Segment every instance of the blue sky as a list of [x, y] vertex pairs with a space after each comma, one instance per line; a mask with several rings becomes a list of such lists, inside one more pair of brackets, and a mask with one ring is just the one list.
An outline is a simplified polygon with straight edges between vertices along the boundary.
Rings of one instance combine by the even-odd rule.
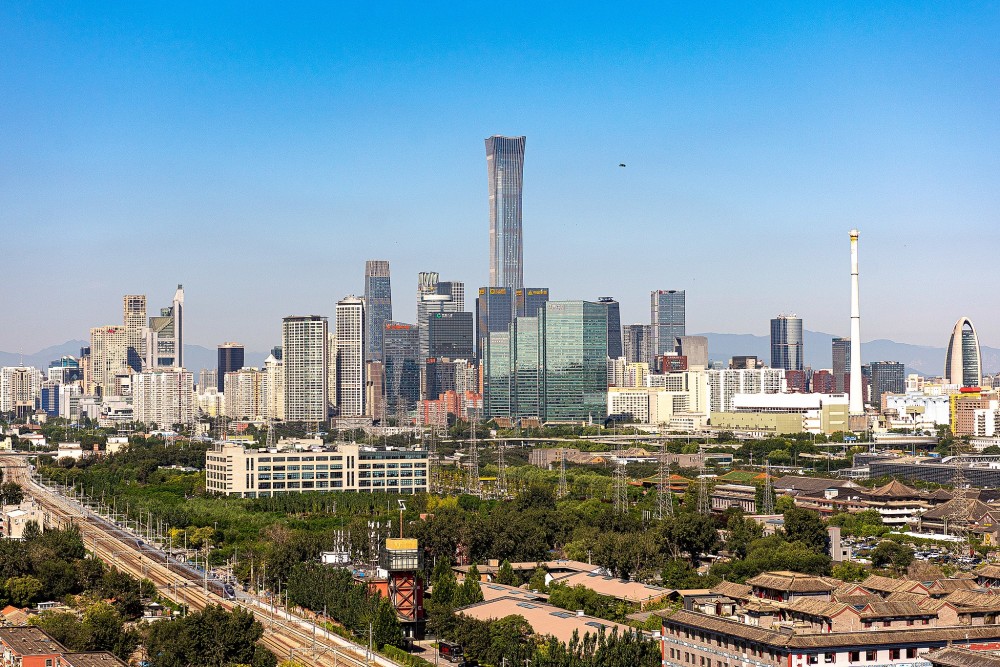
[[992, 285], [1000, 223], [1000, 6], [996, 3], [652, 3], [640, 6], [539, 3], [463, 6], [429, 3], [148, 4], [144, 3], [0, 3], [0, 226], [3, 230], [4, 289], [0, 291], [0, 349], [28, 351], [86, 335], [89, 327], [120, 321], [122, 293], [147, 293], [151, 307], [167, 305], [177, 282], [186, 284], [188, 341], [209, 346], [234, 338], [257, 350], [278, 343], [283, 314], [332, 314], [338, 298], [361, 291], [365, 258], [390, 259], [397, 319], [413, 319], [416, 272], [432, 269], [473, 289], [488, 279], [488, 210], [483, 138], [492, 134], [526, 134], [524, 229], [526, 283], [551, 288], [554, 299], [618, 297], [625, 322], [648, 321], [649, 289], [687, 289], [688, 330], [762, 334], [777, 312], [797, 312], [810, 330], [848, 333], [848, 229], [861, 228], [863, 336], [942, 346], [960, 314], [973, 318], [984, 344], [1000, 345], [1000, 294]]

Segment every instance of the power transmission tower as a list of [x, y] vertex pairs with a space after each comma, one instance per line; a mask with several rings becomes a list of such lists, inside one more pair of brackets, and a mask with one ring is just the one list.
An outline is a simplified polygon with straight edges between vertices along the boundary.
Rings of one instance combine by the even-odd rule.
[[764, 515], [773, 515], [775, 512], [775, 496], [769, 461], [765, 466], [765, 482], [763, 491], [762, 506], [758, 511]]
[[438, 476], [439, 472], [436, 454], [437, 436], [437, 429], [436, 425], [431, 425], [428, 441], [428, 483], [430, 492], [435, 493], [439, 491], [439, 481]]
[[568, 488], [566, 476], [566, 448], [564, 447], [559, 449], [560, 470], [557, 493], [557, 498], [564, 498], [568, 493]]
[[265, 447], [268, 449], [276, 448], [277, 446], [276, 441], [275, 424], [273, 420], [268, 420], [267, 425], [267, 431], [266, 436]]
[[[969, 529], [972, 518], [971, 512], [973, 501], [961, 461], [955, 460], [956, 469], [952, 479], [954, 486], [953, 498], [950, 502], [953, 506], [945, 520], [945, 533], [951, 533], [962, 537], [965, 550], [968, 554], [969, 548]], [[955, 459], [959, 458], [956, 452]]]
[[698, 483], [698, 500], [697, 512], [705, 516], [709, 516], [711, 511], [711, 505], [709, 495], [707, 478], [705, 474], [705, 468], [704, 453], [700, 452], [702, 455], [699, 469], [700, 471]]
[[471, 425], [471, 436], [469, 446], [469, 458], [467, 488], [466, 490], [470, 495], [481, 496], [481, 487], [479, 467], [478, 447], [476, 429], [477, 431], [477, 421], [474, 410]]
[[657, 518], [662, 520], [669, 516], [673, 516], [674, 512], [670, 482], [669, 455], [667, 448], [666, 441], [661, 441], [661, 447], [659, 455], [658, 468], [657, 491]]
[[624, 514], [628, 511], [626, 465], [624, 453], [621, 442], [619, 440], [616, 444], [614, 476], [613, 478], [614, 510], [616, 514]]

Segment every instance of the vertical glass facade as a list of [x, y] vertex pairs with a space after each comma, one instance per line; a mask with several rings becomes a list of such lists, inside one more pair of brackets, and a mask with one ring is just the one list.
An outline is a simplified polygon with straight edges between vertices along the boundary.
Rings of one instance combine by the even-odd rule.
[[549, 300], [550, 293], [548, 288], [523, 288], [515, 291], [516, 306], [515, 309], [517, 317], [536, 317], [539, 311]]
[[845, 393], [849, 391], [847, 384], [847, 376], [850, 371], [851, 358], [850, 349], [850, 338], [833, 338], [832, 343], [832, 368], [835, 393]]
[[513, 314], [512, 290], [504, 287], [483, 287], [478, 290], [478, 297], [476, 302], [477, 344], [477, 353], [481, 359], [485, 350], [487, 336], [492, 332], [506, 332], [511, 323]]
[[381, 361], [383, 357], [383, 335], [386, 323], [392, 320], [391, 287], [389, 262], [382, 260], [367, 260], [365, 270], [365, 340], [366, 344], [365, 357], [366, 361]]
[[525, 137], [491, 136], [485, 140], [487, 160], [490, 218], [490, 287], [523, 288], [522, 243], [522, 196]]
[[[653, 357], [674, 353], [674, 339], [686, 335], [686, 313], [685, 290], [653, 290], [651, 294], [651, 353]], [[652, 359], [646, 359], [651, 365], [653, 371]]]
[[484, 416], [488, 418], [513, 416], [511, 412], [511, 336], [509, 332], [491, 332], [487, 338], [486, 350], [484, 354], [485, 365], [484, 372], [484, 393], [483, 406]]
[[803, 370], [803, 331], [802, 320], [794, 315], [781, 315], [771, 320], [771, 367], [787, 370]]
[[620, 314], [620, 304], [611, 297], [601, 297], [598, 302], [604, 304], [607, 310], [608, 330], [608, 349], [607, 356], [612, 359], [617, 359], [623, 356], [622, 336]]
[[607, 410], [607, 309], [600, 303], [574, 301], [570, 302], [548, 302], [541, 316], [543, 379], [541, 412], [544, 421], [552, 422], [565, 421], [604, 420]]
[[384, 329], [383, 339], [386, 406], [386, 414], [393, 419], [401, 412], [407, 412], [415, 408], [420, 395], [419, 337], [417, 327], [411, 323], [387, 322]]
[[512, 345], [513, 355], [513, 410], [518, 417], [540, 417], [540, 399], [541, 377], [539, 323], [538, 317], [518, 317], [512, 325], [513, 337]]

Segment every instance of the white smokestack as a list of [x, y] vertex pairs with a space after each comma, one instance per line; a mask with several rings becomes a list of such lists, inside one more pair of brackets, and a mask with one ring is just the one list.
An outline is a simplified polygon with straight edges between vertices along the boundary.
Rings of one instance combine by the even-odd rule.
[[864, 415], [861, 364], [861, 345], [860, 322], [859, 289], [858, 248], [859, 231], [853, 228], [850, 232], [851, 262], [851, 321], [850, 344], [851, 361], [850, 368], [850, 380], [849, 415]]

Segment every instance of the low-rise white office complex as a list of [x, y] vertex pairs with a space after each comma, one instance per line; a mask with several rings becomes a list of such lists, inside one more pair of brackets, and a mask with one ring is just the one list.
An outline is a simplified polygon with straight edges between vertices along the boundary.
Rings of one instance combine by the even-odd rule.
[[249, 449], [237, 444], [223, 443], [206, 453], [206, 488], [208, 492], [252, 498], [305, 492], [354, 491], [367, 492], [382, 491], [407, 494], [428, 491], [428, 452], [424, 450], [382, 450], [346, 443], [327, 445], [318, 440], [283, 442], [276, 449]]

